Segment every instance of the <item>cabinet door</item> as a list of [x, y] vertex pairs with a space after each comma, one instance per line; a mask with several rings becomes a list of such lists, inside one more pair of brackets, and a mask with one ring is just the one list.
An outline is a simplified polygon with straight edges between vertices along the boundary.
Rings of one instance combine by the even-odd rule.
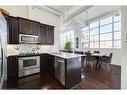
[[40, 72], [42, 72], [46, 70], [46, 54], [41, 54], [40, 57]]
[[7, 35], [8, 44], [18, 44], [19, 42], [19, 23], [17, 18], [15, 17], [7, 16], [9, 17], [5, 19], [7, 19], [7, 29], [8, 31], [7, 33], [8, 37]]
[[47, 43], [47, 26], [42, 24], [40, 24], [40, 28], [39, 37], [39, 43], [43, 45], [46, 45]]
[[34, 21], [22, 18], [19, 18], [20, 28], [20, 33], [23, 34], [34, 35], [38, 36], [38, 32], [40, 31], [39, 22]]
[[66, 63], [65, 67], [66, 65], [66, 86], [64, 87], [69, 88], [74, 87], [76, 85], [81, 82], [81, 58], [79, 57], [75, 58], [73, 58], [65, 60], [65, 65]]
[[20, 26], [19, 25], [20, 29], [20, 33], [23, 34], [28, 34], [33, 35], [32, 26], [32, 25], [31, 21], [30, 21], [26, 19], [19, 18], [19, 22]]
[[17, 79], [18, 77], [18, 57], [16, 56], [11, 56], [7, 58], [7, 78], [8, 80], [13, 79]]
[[37, 35], [38, 36], [39, 35], [40, 27], [39, 23], [37, 22], [32, 22], [31, 20], [32, 26], [32, 33], [33, 35]]
[[47, 35], [47, 44], [49, 45], [53, 45], [54, 43], [54, 27], [52, 26], [48, 26]]
[[48, 71], [54, 75], [55, 73], [55, 63], [54, 56], [50, 55], [48, 55]]

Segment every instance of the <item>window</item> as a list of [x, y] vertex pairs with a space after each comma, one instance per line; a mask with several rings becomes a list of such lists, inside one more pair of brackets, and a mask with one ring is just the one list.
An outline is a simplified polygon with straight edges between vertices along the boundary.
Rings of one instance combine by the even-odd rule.
[[74, 47], [74, 31], [70, 30], [71, 31], [68, 31], [61, 33], [61, 37], [60, 35], [61, 41], [61, 48], [64, 48], [64, 46], [67, 41], [71, 41], [72, 43], [72, 47]]
[[84, 29], [83, 27], [83, 31], [82, 34], [83, 32], [82, 39], [82, 46], [88, 48], [89, 46], [89, 27], [85, 27]]
[[99, 37], [99, 22], [97, 21], [98, 22], [91, 23], [90, 26], [90, 48], [99, 48], [99, 43], [98, 45]]
[[101, 20], [100, 21], [100, 26], [112, 23], [112, 16], [105, 18]]
[[121, 48], [121, 17], [116, 15], [114, 17], [113, 15], [114, 28], [114, 48]]
[[82, 47], [85, 48], [121, 48], [121, 16], [119, 15], [112, 15], [114, 16], [110, 16], [103, 19], [101, 19], [95, 22], [88, 24], [90, 25], [82, 29]]

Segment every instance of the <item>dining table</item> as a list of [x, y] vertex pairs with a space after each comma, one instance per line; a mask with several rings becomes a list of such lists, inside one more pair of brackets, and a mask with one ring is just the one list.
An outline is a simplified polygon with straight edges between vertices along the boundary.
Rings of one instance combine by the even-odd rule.
[[[101, 58], [103, 56], [108, 56], [110, 54], [106, 53], [91, 53], [91, 56], [95, 57], [97, 61], [96, 65], [96, 69], [100, 69], [101, 64], [99, 62], [99, 58]], [[86, 56], [86, 55], [85, 54], [85, 56]]]

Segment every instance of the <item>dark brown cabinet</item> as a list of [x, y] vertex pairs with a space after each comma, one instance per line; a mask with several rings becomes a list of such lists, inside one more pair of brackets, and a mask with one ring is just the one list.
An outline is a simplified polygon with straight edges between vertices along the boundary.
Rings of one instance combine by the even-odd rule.
[[47, 25], [41, 24], [40, 23], [40, 27], [39, 38], [39, 43], [43, 45], [46, 45], [47, 43]]
[[40, 30], [39, 22], [37, 22], [23, 18], [20, 18], [19, 16], [19, 30], [21, 34], [34, 35], [38, 36], [38, 34]]
[[15, 17], [9, 16], [4, 17], [6, 18], [7, 24], [7, 38], [8, 44], [18, 44], [19, 42], [19, 23], [17, 18]]
[[65, 62], [66, 65], [65, 66], [66, 70], [65, 68], [65, 74], [66, 78], [65, 81], [66, 79], [65, 88], [71, 88], [75, 86], [76, 85], [81, 82], [81, 58], [80, 57], [78, 58], [79, 57], [75, 58], [66, 59]]
[[53, 45], [54, 43], [54, 27], [52, 26], [48, 26], [47, 33], [47, 44], [49, 45]]
[[17, 79], [18, 77], [18, 56], [9, 56], [7, 59], [7, 78], [8, 80], [13, 79]]
[[40, 54], [40, 72], [46, 71], [46, 57], [47, 59], [46, 55], [48, 54]]
[[47, 71], [48, 71], [54, 75], [55, 73], [55, 61], [54, 56], [47, 54], [41, 54], [40, 57], [40, 72]]
[[43, 24], [40, 23], [35, 21], [19, 17], [15, 17], [6, 15], [4, 15], [7, 21], [7, 30], [8, 30], [7, 34], [8, 44], [19, 44], [19, 34], [21, 34], [34, 35], [39, 36], [39, 44], [44, 45], [53, 45], [54, 43], [54, 26]]
[[18, 44], [19, 42], [19, 22], [17, 18], [17, 17], [10, 16], [3, 13], [2, 13], [6, 20], [7, 24], [7, 40], [8, 44]]
[[32, 31], [33, 35], [35, 35], [39, 36], [40, 28], [40, 23], [38, 22], [33, 21], [31, 22], [32, 24]]
[[47, 68], [48, 71], [54, 75], [55, 75], [55, 57], [51, 55], [48, 55]]
[[43, 45], [53, 45], [54, 43], [54, 26], [44, 25], [46, 24], [40, 24], [40, 28], [39, 39], [39, 43]]

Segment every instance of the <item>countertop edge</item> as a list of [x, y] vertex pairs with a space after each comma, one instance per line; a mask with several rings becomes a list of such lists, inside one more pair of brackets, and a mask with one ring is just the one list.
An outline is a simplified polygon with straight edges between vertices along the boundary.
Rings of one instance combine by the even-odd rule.
[[[7, 55], [7, 57], [14, 56], [22, 57], [33, 56], [37, 56], [43, 54], [47, 54], [51, 55], [65, 59], [68, 59], [80, 57], [85, 56], [81, 54], [80, 54], [66, 53], [60, 54], [62, 55], [56, 54], [51, 53], [53, 52], [48, 53], [47, 52], [43, 53], [39, 53], [35, 55], [30, 54], [32, 55], [21, 55], [23, 56], [16, 54], [11, 54], [13, 55], [9, 54], [11, 55]], [[65, 55], [71, 55], [69, 57], [63, 56]]]

